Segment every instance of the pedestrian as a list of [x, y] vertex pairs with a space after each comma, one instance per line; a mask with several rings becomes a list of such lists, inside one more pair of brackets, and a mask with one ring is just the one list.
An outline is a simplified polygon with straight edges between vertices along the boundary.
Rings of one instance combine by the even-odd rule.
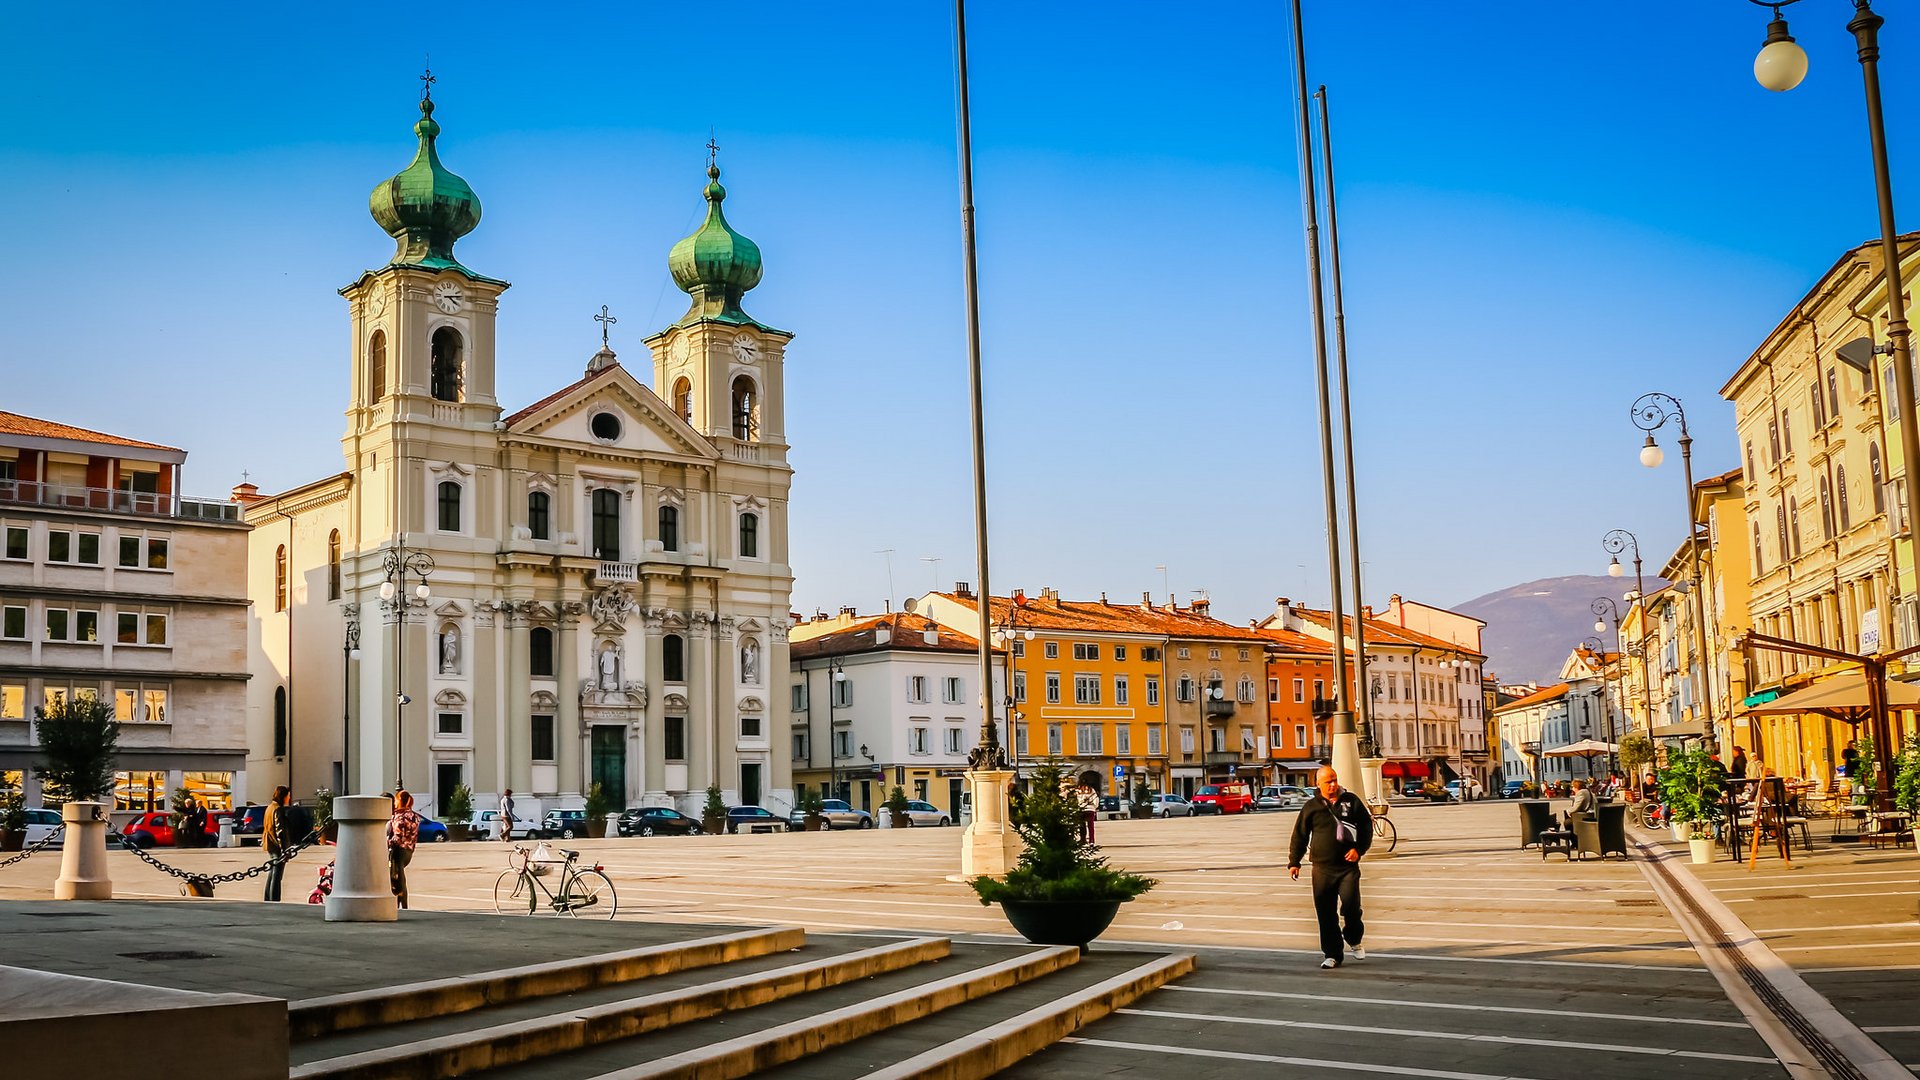
[[1856, 779], [1859, 766], [1860, 754], [1854, 740], [1849, 740], [1842, 752], [1842, 762], [1840, 773], [1850, 779]]
[[262, 845], [270, 860], [270, 866], [266, 873], [264, 899], [269, 902], [278, 902], [281, 898], [281, 890], [284, 865], [281, 856], [287, 846], [285, 810], [290, 792], [287, 786], [277, 786], [265, 808], [262, 826]]
[[1317, 793], [1298, 814], [1292, 836], [1288, 867], [1291, 879], [1297, 880], [1303, 855], [1312, 863], [1312, 893], [1323, 955], [1321, 969], [1333, 969], [1342, 965], [1347, 945], [1355, 959], [1365, 959], [1359, 862], [1371, 845], [1373, 833], [1372, 815], [1361, 799], [1340, 786], [1335, 768], [1322, 765], [1316, 775]]
[[207, 830], [209, 818], [208, 808], [204, 803], [190, 797], [190, 808], [187, 820], [187, 830], [191, 837], [191, 846], [196, 848], [210, 846]]
[[1077, 789], [1076, 798], [1080, 810], [1081, 824], [1081, 841], [1090, 845], [1095, 842], [1095, 826], [1098, 814], [1099, 796], [1091, 786], [1082, 780]]
[[1744, 780], [1748, 773], [1748, 758], [1743, 747], [1736, 746], [1733, 757], [1728, 769], [1730, 778], [1736, 780]]
[[1568, 814], [1592, 814], [1595, 809], [1595, 798], [1585, 779], [1574, 779], [1572, 783], [1572, 803], [1569, 808]]
[[501, 840], [510, 842], [513, 837], [513, 827], [515, 806], [512, 789], [505, 789], [501, 799], [499, 809], [499, 816], [501, 824]]
[[410, 792], [403, 789], [395, 792], [392, 815], [386, 830], [390, 861], [390, 878], [392, 890], [403, 909], [408, 907], [408, 893], [405, 873], [417, 845], [419, 818], [413, 809], [414, 799]]

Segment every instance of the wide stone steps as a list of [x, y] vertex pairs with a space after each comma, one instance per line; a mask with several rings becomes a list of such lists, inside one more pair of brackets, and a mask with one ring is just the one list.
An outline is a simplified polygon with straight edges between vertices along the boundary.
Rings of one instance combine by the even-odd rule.
[[1192, 968], [1192, 957], [987, 944], [953, 945], [947, 938], [804, 937], [798, 930], [773, 928], [293, 1004], [290, 1013], [293, 1080], [460, 1077], [621, 1080], [742, 1077], [777, 1069], [782, 1076], [985, 1077]]

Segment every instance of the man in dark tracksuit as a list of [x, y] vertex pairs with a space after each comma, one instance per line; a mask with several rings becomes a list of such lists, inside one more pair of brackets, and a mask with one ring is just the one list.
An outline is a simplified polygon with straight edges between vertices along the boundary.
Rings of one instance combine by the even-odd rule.
[[[1303, 854], [1312, 862], [1312, 890], [1324, 959], [1320, 966], [1324, 969], [1337, 968], [1343, 961], [1343, 941], [1351, 946], [1355, 959], [1364, 959], [1359, 860], [1369, 850], [1373, 835], [1372, 815], [1362, 799], [1341, 787], [1333, 767], [1322, 766], [1316, 776], [1317, 795], [1299, 812], [1292, 836], [1288, 872], [1297, 881]], [[1345, 935], [1340, 924], [1344, 915]]]

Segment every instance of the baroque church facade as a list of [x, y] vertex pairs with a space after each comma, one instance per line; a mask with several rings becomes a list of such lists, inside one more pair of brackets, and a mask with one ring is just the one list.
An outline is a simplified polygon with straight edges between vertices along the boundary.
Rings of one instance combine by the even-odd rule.
[[454, 243], [480, 222], [473, 190], [439, 161], [432, 98], [423, 96], [414, 162], [373, 191], [371, 215], [399, 245], [392, 261], [344, 286], [353, 342], [342, 473], [271, 496], [243, 489], [254, 622], [247, 797], [262, 801], [283, 782], [301, 799], [324, 785], [344, 794], [408, 788], [437, 813], [455, 786], [468, 785], [482, 810], [512, 789], [518, 815], [581, 804], [593, 783], [617, 806], [668, 805], [696, 815], [711, 785], [730, 802], [791, 806], [790, 761], [773, 733], [770, 696], [789, 664], [788, 468], [782, 371], [789, 333], [757, 322], [740, 305], [763, 271], [758, 247], [726, 222], [718, 167], [709, 166], [704, 224], [670, 250], [669, 271], [692, 303], [683, 317], [650, 336], [652, 387], [624, 367], [605, 340], [578, 380], [512, 413], [496, 399], [496, 321], [508, 283], [471, 271], [454, 257]]

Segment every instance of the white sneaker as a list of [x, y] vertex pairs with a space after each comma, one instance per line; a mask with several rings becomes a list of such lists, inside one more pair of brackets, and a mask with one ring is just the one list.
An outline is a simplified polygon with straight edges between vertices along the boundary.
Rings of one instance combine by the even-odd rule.
[[1366, 959], [1366, 949], [1361, 945], [1356, 944], [1351, 947], [1351, 954], [1354, 959], [1358, 960], [1362, 960]]
[[1320, 969], [1333, 969], [1337, 967], [1339, 962], [1334, 959], [1325, 957], [1320, 965]]

